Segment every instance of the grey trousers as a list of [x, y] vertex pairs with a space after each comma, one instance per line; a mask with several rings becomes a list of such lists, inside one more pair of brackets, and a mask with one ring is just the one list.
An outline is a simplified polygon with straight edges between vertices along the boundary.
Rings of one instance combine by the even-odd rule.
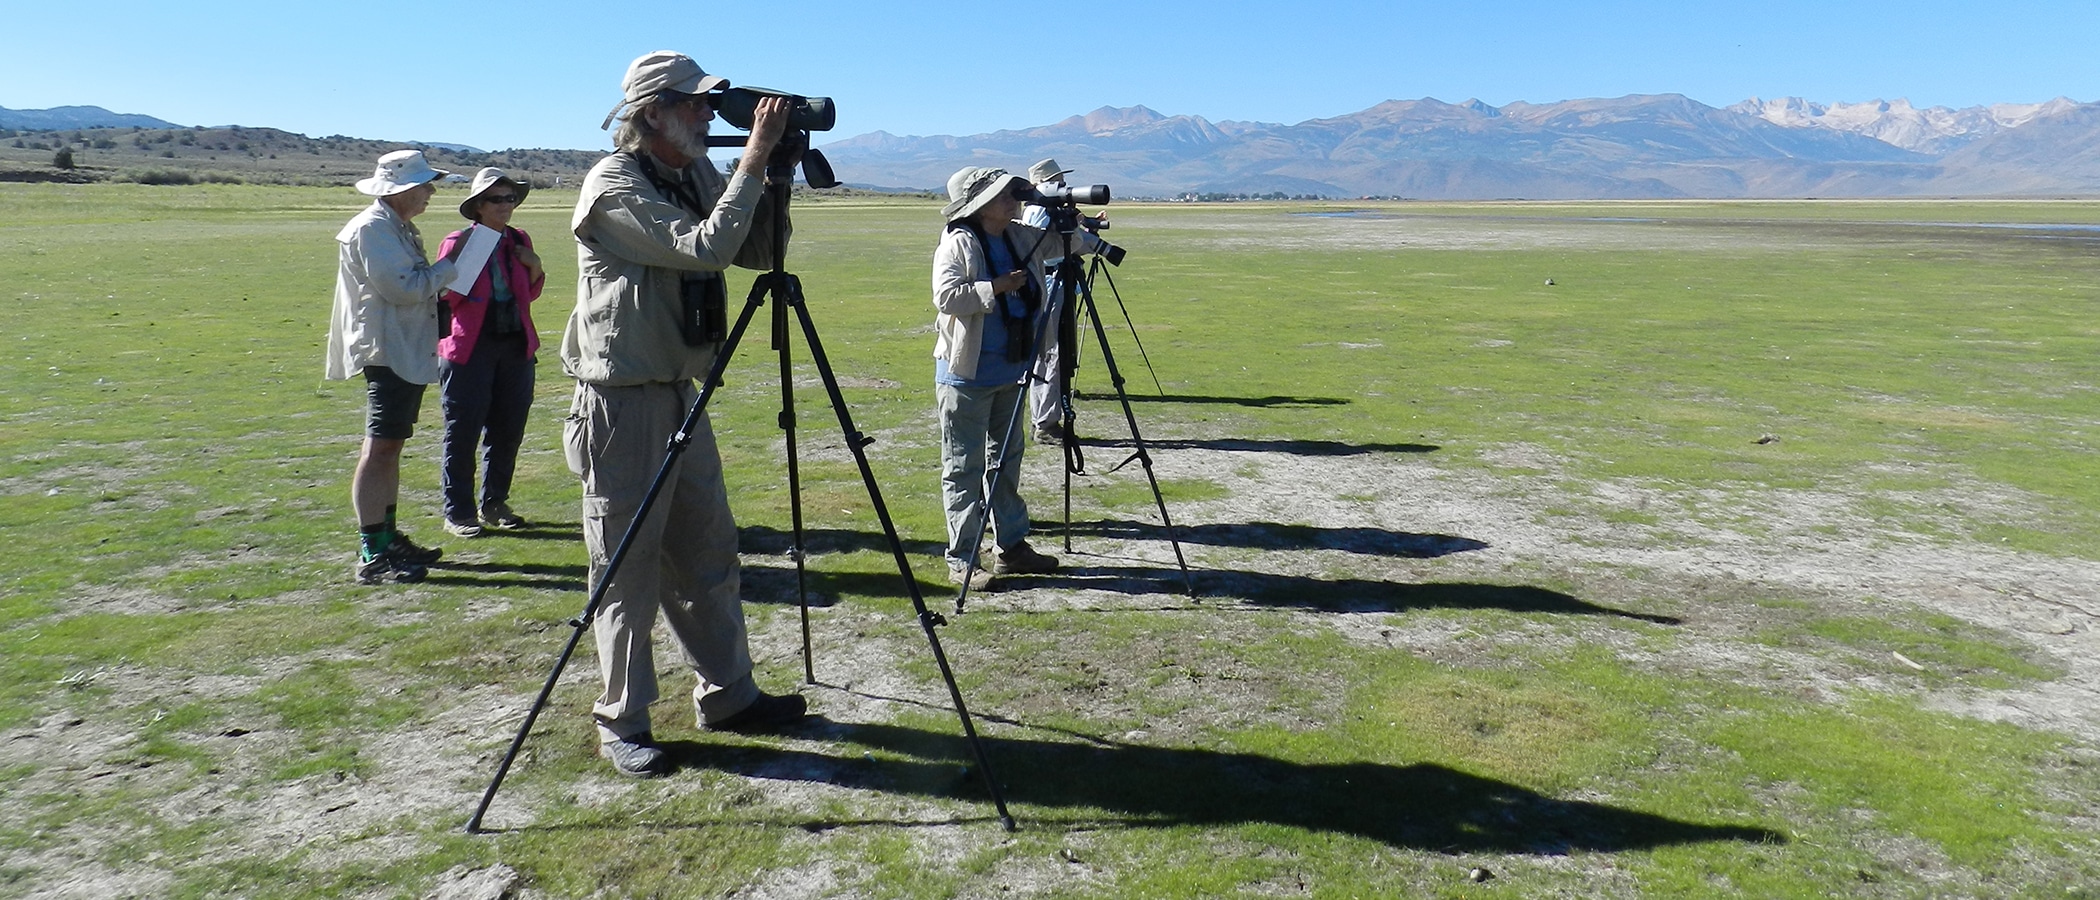
[[[693, 698], [700, 721], [717, 721], [743, 710], [758, 698], [740, 598], [736, 528], [727, 501], [720, 458], [709, 423], [703, 416], [634, 540], [592, 622], [603, 691], [593, 709], [602, 741], [627, 738], [651, 729], [648, 708], [658, 695], [651, 631], [660, 610], [679, 658], [700, 675]], [[583, 527], [594, 591], [664, 459], [668, 439], [683, 421], [696, 396], [690, 382], [603, 387], [578, 382], [564, 427], [564, 445], [570, 467], [583, 481]]]
[[[948, 535], [946, 561], [951, 570], [965, 567], [983, 529], [982, 511], [988, 487], [995, 547], [1011, 548], [1027, 536], [1030, 517], [1018, 491], [1022, 459], [1027, 441], [1024, 424], [1015, 421], [1023, 387], [1017, 384], [988, 387], [966, 387], [936, 384], [936, 397], [941, 429], [942, 491]], [[997, 484], [987, 485], [989, 458], [1005, 460]], [[980, 560], [978, 568], [987, 568], [988, 560]]]

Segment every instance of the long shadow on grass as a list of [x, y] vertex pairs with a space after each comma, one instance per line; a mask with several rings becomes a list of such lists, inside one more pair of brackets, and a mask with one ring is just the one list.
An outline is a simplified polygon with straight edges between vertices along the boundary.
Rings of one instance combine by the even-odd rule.
[[[1139, 393], [1129, 393], [1128, 398], [1133, 402], [1153, 402], [1207, 404], [1223, 404], [1262, 408], [1289, 408], [1346, 405], [1354, 402], [1345, 398], [1319, 397], [1302, 397], [1275, 395], [1260, 397], [1243, 397]], [[1089, 391], [1074, 393], [1078, 399], [1114, 401], [1116, 397], [1112, 394]]]
[[587, 566], [578, 564], [557, 565], [518, 563], [466, 563], [450, 561], [441, 561], [432, 565], [424, 583], [461, 585], [492, 588], [511, 587], [546, 589], [581, 593], [586, 590]]
[[583, 540], [582, 525], [576, 522], [534, 521], [522, 528], [508, 530], [491, 528], [484, 531], [482, 537], [476, 540], [524, 540], [547, 541], [572, 541], [580, 544]]
[[[1576, 850], [1609, 852], [1718, 841], [1785, 843], [1784, 835], [1759, 827], [1692, 822], [1598, 803], [1555, 799], [1518, 786], [1433, 764], [1305, 763], [1257, 754], [1178, 747], [1153, 747], [1095, 739], [1084, 743], [986, 736], [984, 743], [1010, 803], [1079, 811], [1082, 822], [1060, 819], [1059, 827], [1159, 828], [1263, 823], [1357, 836], [1397, 847], [1443, 852], [1483, 852], [1560, 855]], [[814, 719], [802, 731], [909, 759], [869, 759], [848, 749], [846, 758], [741, 745], [674, 741], [664, 745], [680, 766], [709, 768], [755, 778], [817, 782], [864, 790], [947, 798], [985, 799], [971, 749], [961, 736], [883, 724], [843, 724]], [[809, 831], [871, 823], [837, 820], [805, 823]], [[1016, 812], [1026, 828], [1026, 809]]]
[[[1326, 549], [1342, 550], [1361, 554], [1424, 559], [1484, 549], [1491, 545], [1474, 539], [1450, 535], [1413, 533], [1361, 527], [1324, 527], [1263, 522], [1177, 525], [1178, 538], [1187, 543], [1275, 550]], [[1157, 524], [1132, 520], [1099, 520], [1072, 523], [1072, 534], [1121, 540], [1164, 540], [1167, 532]], [[1057, 535], [1062, 527], [1058, 522], [1036, 523], [1036, 530], [1046, 535]]]
[[[838, 553], [871, 550], [887, 554], [891, 549], [889, 542], [877, 523], [871, 520], [868, 529], [856, 530], [829, 528], [804, 528], [804, 548], [809, 553]], [[748, 554], [785, 554], [791, 549], [793, 536], [791, 530], [761, 525], [739, 526], [739, 550]], [[907, 554], [939, 556], [946, 548], [939, 541], [903, 540]]]
[[[1146, 440], [1148, 450], [1182, 450], [1186, 449], [1243, 452], [1277, 452], [1303, 456], [1350, 456], [1377, 453], [1430, 453], [1442, 449], [1439, 445], [1408, 443], [1377, 443], [1355, 444], [1323, 440], [1229, 439], [1175, 440]], [[1134, 448], [1134, 442], [1127, 438], [1081, 438], [1084, 447], [1127, 449]]]
[[[1573, 615], [1607, 615], [1666, 625], [1683, 624], [1675, 617], [1621, 610], [1591, 603], [1561, 592], [1534, 586], [1479, 583], [1407, 583], [1348, 578], [1335, 579], [1230, 570], [1200, 570], [1195, 573], [1197, 593], [1203, 605], [1230, 598], [1259, 607], [1291, 607], [1336, 612], [1398, 612], [1417, 609], [1500, 609], [1513, 612]], [[1088, 566], [1081, 563], [1048, 576], [1008, 576], [1001, 587], [1008, 590], [1044, 588], [1106, 591], [1140, 595], [1178, 592], [1180, 573], [1176, 568], [1133, 566]], [[977, 609], [997, 609], [996, 591], [979, 600]], [[1184, 602], [1174, 609], [1193, 608]]]

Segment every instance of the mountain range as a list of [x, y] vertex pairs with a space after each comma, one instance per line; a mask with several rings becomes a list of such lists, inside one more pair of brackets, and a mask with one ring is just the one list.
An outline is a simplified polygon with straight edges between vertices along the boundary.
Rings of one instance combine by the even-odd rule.
[[1123, 196], [1267, 195], [1444, 199], [1721, 198], [2084, 194], [2100, 192], [2100, 106], [2059, 98], [2048, 103], [1917, 109], [1904, 100], [1825, 105], [1797, 98], [1755, 99], [1719, 109], [1673, 93], [1493, 106], [1480, 101], [1390, 100], [1352, 114], [1285, 125], [1164, 115], [1143, 106], [1100, 109], [1047, 126], [967, 136], [904, 137], [877, 131], [820, 146], [847, 182], [878, 187], [936, 189], [960, 166], [990, 164], [1016, 169], [1052, 156], [1084, 183], [1109, 183]]
[[[1719, 109], [1673, 93], [1495, 106], [1480, 101], [1390, 100], [1352, 114], [1281, 124], [1162, 114], [1146, 107], [1103, 108], [1044, 126], [965, 136], [899, 136], [880, 131], [819, 145], [848, 184], [887, 190], [942, 190], [949, 174], [966, 165], [998, 165], [1019, 171], [1037, 159], [1056, 157], [1081, 183], [1108, 183], [1123, 197], [1243, 196], [1394, 197], [1429, 199], [1743, 198], [1939, 196], [2052, 196], [2100, 194], [2100, 106], [2059, 98], [2042, 103], [1918, 108], [1903, 100], [1824, 104], [1799, 98], [1751, 99]], [[152, 129], [181, 128], [153, 117], [78, 106], [39, 110], [0, 110], [0, 128], [38, 130], [126, 127]], [[477, 153], [473, 148], [432, 143], [425, 146]]]

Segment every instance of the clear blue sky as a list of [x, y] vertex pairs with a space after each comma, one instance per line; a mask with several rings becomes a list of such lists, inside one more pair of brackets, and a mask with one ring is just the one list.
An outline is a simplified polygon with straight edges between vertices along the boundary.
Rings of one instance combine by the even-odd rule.
[[1719, 107], [1750, 97], [1801, 96], [1822, 102], [1907, 97], [1920, 106], [2100, 99], [2100, 2], [1777, 1], [1758, 4], [1681, 2], [1210, 2], [1127, 0], [1097, 4], [744, 0], [734, 4], [646, 4], [310, 2], [199, 0], [193, 3], [8, 0], [0, 42], [0, 105], [17, 110], [88, 104], [193, 125], [255, 124], [308, 134], [463, 143], [485, 148], [610, 146], [597, 124], [618, 97], [618, 80], [631, 58], [657, 48], [680, 49], [732, 81], [836, 97], [839, 126], [816, 143], [871, 132], [962, 135], [1039, 125], [1104, 106], [1146, 105], [1163, 113], [1287, 123], [1353, 112], [1390, 98], [1481, 99], [1493, 104], [1673, 92]]

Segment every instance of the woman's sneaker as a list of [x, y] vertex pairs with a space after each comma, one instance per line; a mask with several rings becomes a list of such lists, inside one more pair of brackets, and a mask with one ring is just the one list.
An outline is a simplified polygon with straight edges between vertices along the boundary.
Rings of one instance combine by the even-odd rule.
[[388, 552], [398, 552], [402, 559], [420, 566], [426, 566], [439, 560], [443, 553], [442, 548], [426, 548], [416, 544], [404, 534], [396, 531], [388, 545]]
[[483, 530], [482, 524], [477, 521], [456, 521], [449, 518], [445, 520], [444, 527], [447, 532], [458, 537], [471, 538], [479, 536]]
[[504, 530], [515, 530], [525, 527], [527, 523], [510, 509], [505, 501], [484, 504], [480, 510], [481, 521], [488, 526]]
[[427, 570], [424, 565], [405, 558], [401, 551], [402, 542], [397, 539], [385, 550], [370, 558], [364, 558], [361, 551], [359, 563], [355, 566], [355, 577], [359, 584], [377, 584], [389, 581], [400, 583], [419, 582], [427, 576]]

